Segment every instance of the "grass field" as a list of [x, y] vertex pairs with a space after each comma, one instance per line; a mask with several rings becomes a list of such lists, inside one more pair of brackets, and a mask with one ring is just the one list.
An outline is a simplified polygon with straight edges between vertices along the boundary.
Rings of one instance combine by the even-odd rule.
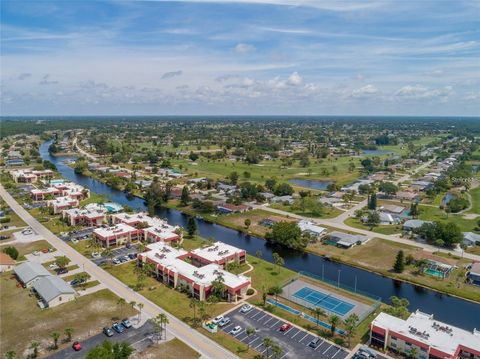
[[[393, 272], [393, 265], [398, 251], [402, 250], [406, 256], [421, 252], [421, 248], [382, 239], [374, 238], [365, 244], [360, 246], [355, 246], [350, 249], [344, 249], [320, 243], [311, 244], [306, 248], [311, 252], [322, 255], [329, 255], [334, 260], [369, 270], [387, 276], [411, 282], [437, 290], [469, 299], [473, 300], [480, 301], [480, 288], [470, 285], [464, 284], [465, 272], [461, 267], [454, 270], [450, 276], [446, 280], [437, 279], [431, 276], [417, 273], [417, 269], [412, 266], [407, 266], [403, 273], [397, 273]], [[469, 262], [464, 260], [459, 262], [463, 264]]]
[[101, 331], [101, 327], [112, 324], [112, 319], [136, 314], [131, 308], [124, 308], [122, 313], [116, 303], [119, 298], [106, 289], [86, 296], [79, 297], [74, 301], [63, 304], [57, 307], [42, 310], [37, 305], [35, 296], [29, 296], [30, 290], [16, 286], [17, 280], [11, 278], [11, 273], [1, 273], [0, 278], [0, 296], [2, 305], [0, 307], [1, 320], [0, 325], [0, 336], [2, 340], [1, 353], [3, 357], [8, 350], [13, 350], [17, 353], [17, 357], [27, 357], [30, 353], [29, 346], [33, 340], [40, 342], [40, 357], [50, 355], [52, 342], [50, 335], [54, 330], [62, 334], [59, 341], [60, 349], [71, 345], [63, 342], [65, 328], [70, 327], [74, 329], [73, 340], [82, 340]]
[[35, 251], [39, 251], [46, 248], [50, 248], [51, 247], [49, 243], [45, 240], [34, 241], [36, 242], [26, 243], [18, 243], [12, 244], [6, 243], [1, 246], [0, 245], [0, 250], [6, 246], [13, 246], [18, 250], [19, 254], [19, 256], [17, 260], [23, 260], [25, 259], [25, 255], [29, 254]]
[[463, 218], [463, 214], [447, 214], [442, 210], [435, 207], [419, 205], [420, 212], [419, 219], [423, 220], [436, 221], [445, 222], [443, 223], [451, 222], [456, 223], [460, 228], [464, 232], [472, 231], [476, 226], [476, 220], [471, 220]]
[[401, 233], [402, 229], [402, 225], [401, 224], [395, 225], [380, 225], [376, 226], [371, 229], [370, 228], [370, 227], [364, 224], [360, 219], [351, 217], [347, 219], [346, 219], [344, 223], [352, 227], [365, 230], [370, 230], [376, 233], [378, 233], [388, 235], [392, 234]]
[[198, 353], [183, 342], [177, 338], [161, 343], [157, 343], [148, 348], [144, 351], [140, 353], [134, 353], [131, 358], [134, 359], [154, 359], [158, 358], [167, 359], [195, 359], [200, 358], [200, 354]]
[[324, 206], [322, 209], [321, 215], [317, 215], [311, 212], [305, 211], [304, 213], [300, 210], [294, 210], [293, 211], [292, 206], [278, 203], [270, 205], [270, 207], [277, 209], [306, 217], [319, 218], [323, 218], [327, 219], [330, 218], [334, 218], [338, 216], [342, 213], [344, 213], [342, 211], [334, 207], [328, 206]]
[[[313, 159], [310, 160], [311, 164], [309, 168], [300, 167], [297, 160], [291, 167], [285, 168], [281, 168], [281, 161], [277, 160], [263, 161], [258, 164], [250, 164], [228, 160], [229, 159], [215, 161], [206, 159], [202, 157], [196, 161], [197, 165], [192, 165], [192, 162], [183, 159], [172, 161], [176, 168], [182, 166], [181, 170], [200, 177], [204, 176], [217, 179], [222, 179], [228, 176], [231, 172], [236, 171], [240, 176], [239, 182], [246, 181], [250, 181], [264, 184], [265, 180], [269, 178], [275, 178], [279, 181], [286, 181], [290, 179], [297, 178], [317, 179], [334, 181], [341, 185], [353, 182], [360, 175], [358, 171], [349, 172], [348, 167], [351, 160], [358, 166], [358, 160], [347, 157], [331, 158], [320, 161]], [[242, 177], [244, 172], [250, 172], [250, 178]], [[329, 170], [329, 175], [322, 175], [324, 170]], [[337, 172], [334, 171], [334, 165], [337, 169]]]
[[472, 200], [472, 207], [469, 211], [470, 213], [479, 214], [480, 214], [480, 186], [476, 188], [471, 190], [470, 193]]

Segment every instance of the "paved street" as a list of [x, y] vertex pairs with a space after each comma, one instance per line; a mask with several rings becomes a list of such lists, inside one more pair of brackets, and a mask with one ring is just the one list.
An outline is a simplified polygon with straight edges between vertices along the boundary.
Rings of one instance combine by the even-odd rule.
[[77, 359], [84, 358], [88, 351], [96, 346], [100, 345], [103, 341], [108, 340], [112, 342], [121, 342], [125, 341], [134, 346], [144, 343], [145, 347], [153, 343], [152, 337], [154, 333], [153, 325], [148, 322], [139, 328], [130, 328], [121, 333], [116, 333], [111, 337], [107, 337], [102, 331], [96, 335], [91, 337], [86, 340], [81, 342], [82, 349], [77, 352], [70, 347], [67, 348], [47, 357], [49, 359]]
[[84, 266], [85, 271], [114, 293], [128, 302], [133, 301], [144, 304], [143, 312], [149, 317], [154, 317], [161, 313], [166, 314], [170, 323], [167, 328], [170, 333], [186, 343], [206, 358], [236, 358], [238, 357], [204, 335], [190, 327], [177, 318], [171, 315], [155, 304], [133, 290], [104, 270], [76, 251], [66, 243], [55, 235], [40, 223], [23, 208], [16, 201], [5, 189], [1, 184], [0, 186], [0, 195], [5, 201], [33, 230], [39, 234], [53, 246], [67, 255], [71, 259], [72, 264], [76, 264], [80, 267]]
[[[231, 318], [231, 323], [220, 329], [228, 334], [237, 324], [243, 329], [234, 337], [257, 351], [262, 355], [267, 356], [267, 349], [263, 344], [263, 339], [269, 337], [282, 348], [283, 352], [280, 357], [282, 359], [306, 359], [310, 358], [337, 359], [343, 359], [349, 354], [346, 350], [336, 345], [321, 338], [319, 344], [314, 348], [309, 347], [310, 340], [318, 337], [295, 326], [282, 333], [279, 329], [286, 321], [279, 318], [264, 311], [254, 308], [247, 313], [241, 313], [239, 307], [224, 316]], [[256, 329], [255, 334], [248, 336], [245, 329], [251, 327]], [[272, 352], [268, 350], [268, 357], [272, 358]]]

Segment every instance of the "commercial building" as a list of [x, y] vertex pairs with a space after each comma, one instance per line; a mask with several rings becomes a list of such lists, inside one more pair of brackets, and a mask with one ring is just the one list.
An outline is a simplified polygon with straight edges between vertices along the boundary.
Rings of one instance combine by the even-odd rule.
[[113, 245], [120, 245], [128, 243], [139, 239], [140, 233], [143, 231], [141, 230], [123, 223], [119, 223], [111, 227], [104, 228], [104, 227], [95, 228], [93, 232], [93, 236], [96, 240], [101, 242], [103, 246], [108, 248]]
[[371, 322], [370, 341], [371, 345], [385, 349], [389, 349], [412, 357], [415, 352], [415, 357], [419, 359], [450, 359], [459, 358], [480, 359], [480, 332], [475, 330], [471, 332], [443, 323], [434, 319], [433, 315], [423, 313], [418, 310], [411, 314], [407, 320], [401, 319], [385, 313], [381, 313]]
[[51, 276], [47, 269], [39, 263], [33, 262], [25, 262], [13, 268], [17, 277], [24, 287], [28, 287], [32, 286], [34, 282], [40, 278], [44, 277]]
[[189, 257], [190, 253], [182, 249], [177, 249], [161, 242], [148, 245], [145, 252], [138, 255], [137, 260], [139, 265], [143, 265], [147, 262], [153, 264], [156, 278], [162, 282], [174, 288], [181, 286], [187, 290], [193, 297], [199, 300], [206, 300], [213, 292], [213, 283], [220, 278], [224, 289], [223, 297], [228, 301], [235, 302], [240, 298], [245, 297], [248, 289], [251, 285], [251, 281], [249, 277], [233, 274], [224, 270], [221, 265], [211, 263], [201, 267], [196, 266], [185, 261]]
[[59, 277], [50, 275], [50, 276], [43, 277], [34, 282], [32, 286], [39, 298], [41, 302], [38, 304], [42, 307], [54, 307], [67, 302], [71, 301], [75, 299], [75, 290], [67, 283]]

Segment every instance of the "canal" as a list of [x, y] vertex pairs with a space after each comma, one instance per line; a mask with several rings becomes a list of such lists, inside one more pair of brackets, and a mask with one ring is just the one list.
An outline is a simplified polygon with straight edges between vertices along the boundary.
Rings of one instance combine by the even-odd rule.
[[[437, 319], [468, 330], [480, 327], [480, 304], [475, 303], [444, 294], [418, 286], [399, 281], [347, 265], [329, 261], [320, 256], [278, 247], [273, 247], [264, 240], [217, 224], [209, 223], [201, 219], [196, 219], [199, 235], [205, 238], [212, 238], [244, 249], [250, 254], [254, 256], [257, 250], [261, 251], [264, 259], [272, 261], [272, 253], [277, 252], [284, 258], [285, 267], [298, 272], [302, 271], [309, 272], [332, 281], [340, 280], [343, 284], [354, 287], [356, 283], [357, 289], [380, 297], [387, 303], [389, 297], [396, 296], [408, 299], [410, 303], [409, 309], [413, 311], [417, 309], [427, 313], [431, 313]], [[129, 206], [135, 210], [146, 211], [146, 206], [143, 200], [137, 197], [128, 196], [124, 192], [116, 190], [103, 183], [89, 177], [77, 174], [64, 161], [72, 158], [50, 156], [48, 149], [50, 142], [44, 142], [40, 148], [41, 157], [54, 163], [63, 177], [88, 188], [92, 191], [106, 196], [112, 201]], [[177, 210], [171, 209], [160, 209], [156, 211], [159, 217], [165, 218], [169, 223], [186, 227], [188, 216]]]

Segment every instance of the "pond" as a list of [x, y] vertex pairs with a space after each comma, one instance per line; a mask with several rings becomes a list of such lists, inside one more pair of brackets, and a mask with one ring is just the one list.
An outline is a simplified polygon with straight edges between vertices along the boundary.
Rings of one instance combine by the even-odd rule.
[[288, 180], [288, 182], [297, 186], [313, 189], [318, 190], [326, 190], [329, 185], [335, 182], [332, 181], [322, 180], [297, 179], [290, 179], [292, 180]]
[[376, 149], [378, 150], [364, 150], [363, 149], [362, 154], [367, 156], [370, 155], [380, 155], [393, 154], [393, 152], [392, 151], [384, 150], [380, 150]]
[[442, 205], [446, 205], [452, 200], [456, 198], [456, 195], [452, 193], [449, 192], [448, 191], [442, 200]]

